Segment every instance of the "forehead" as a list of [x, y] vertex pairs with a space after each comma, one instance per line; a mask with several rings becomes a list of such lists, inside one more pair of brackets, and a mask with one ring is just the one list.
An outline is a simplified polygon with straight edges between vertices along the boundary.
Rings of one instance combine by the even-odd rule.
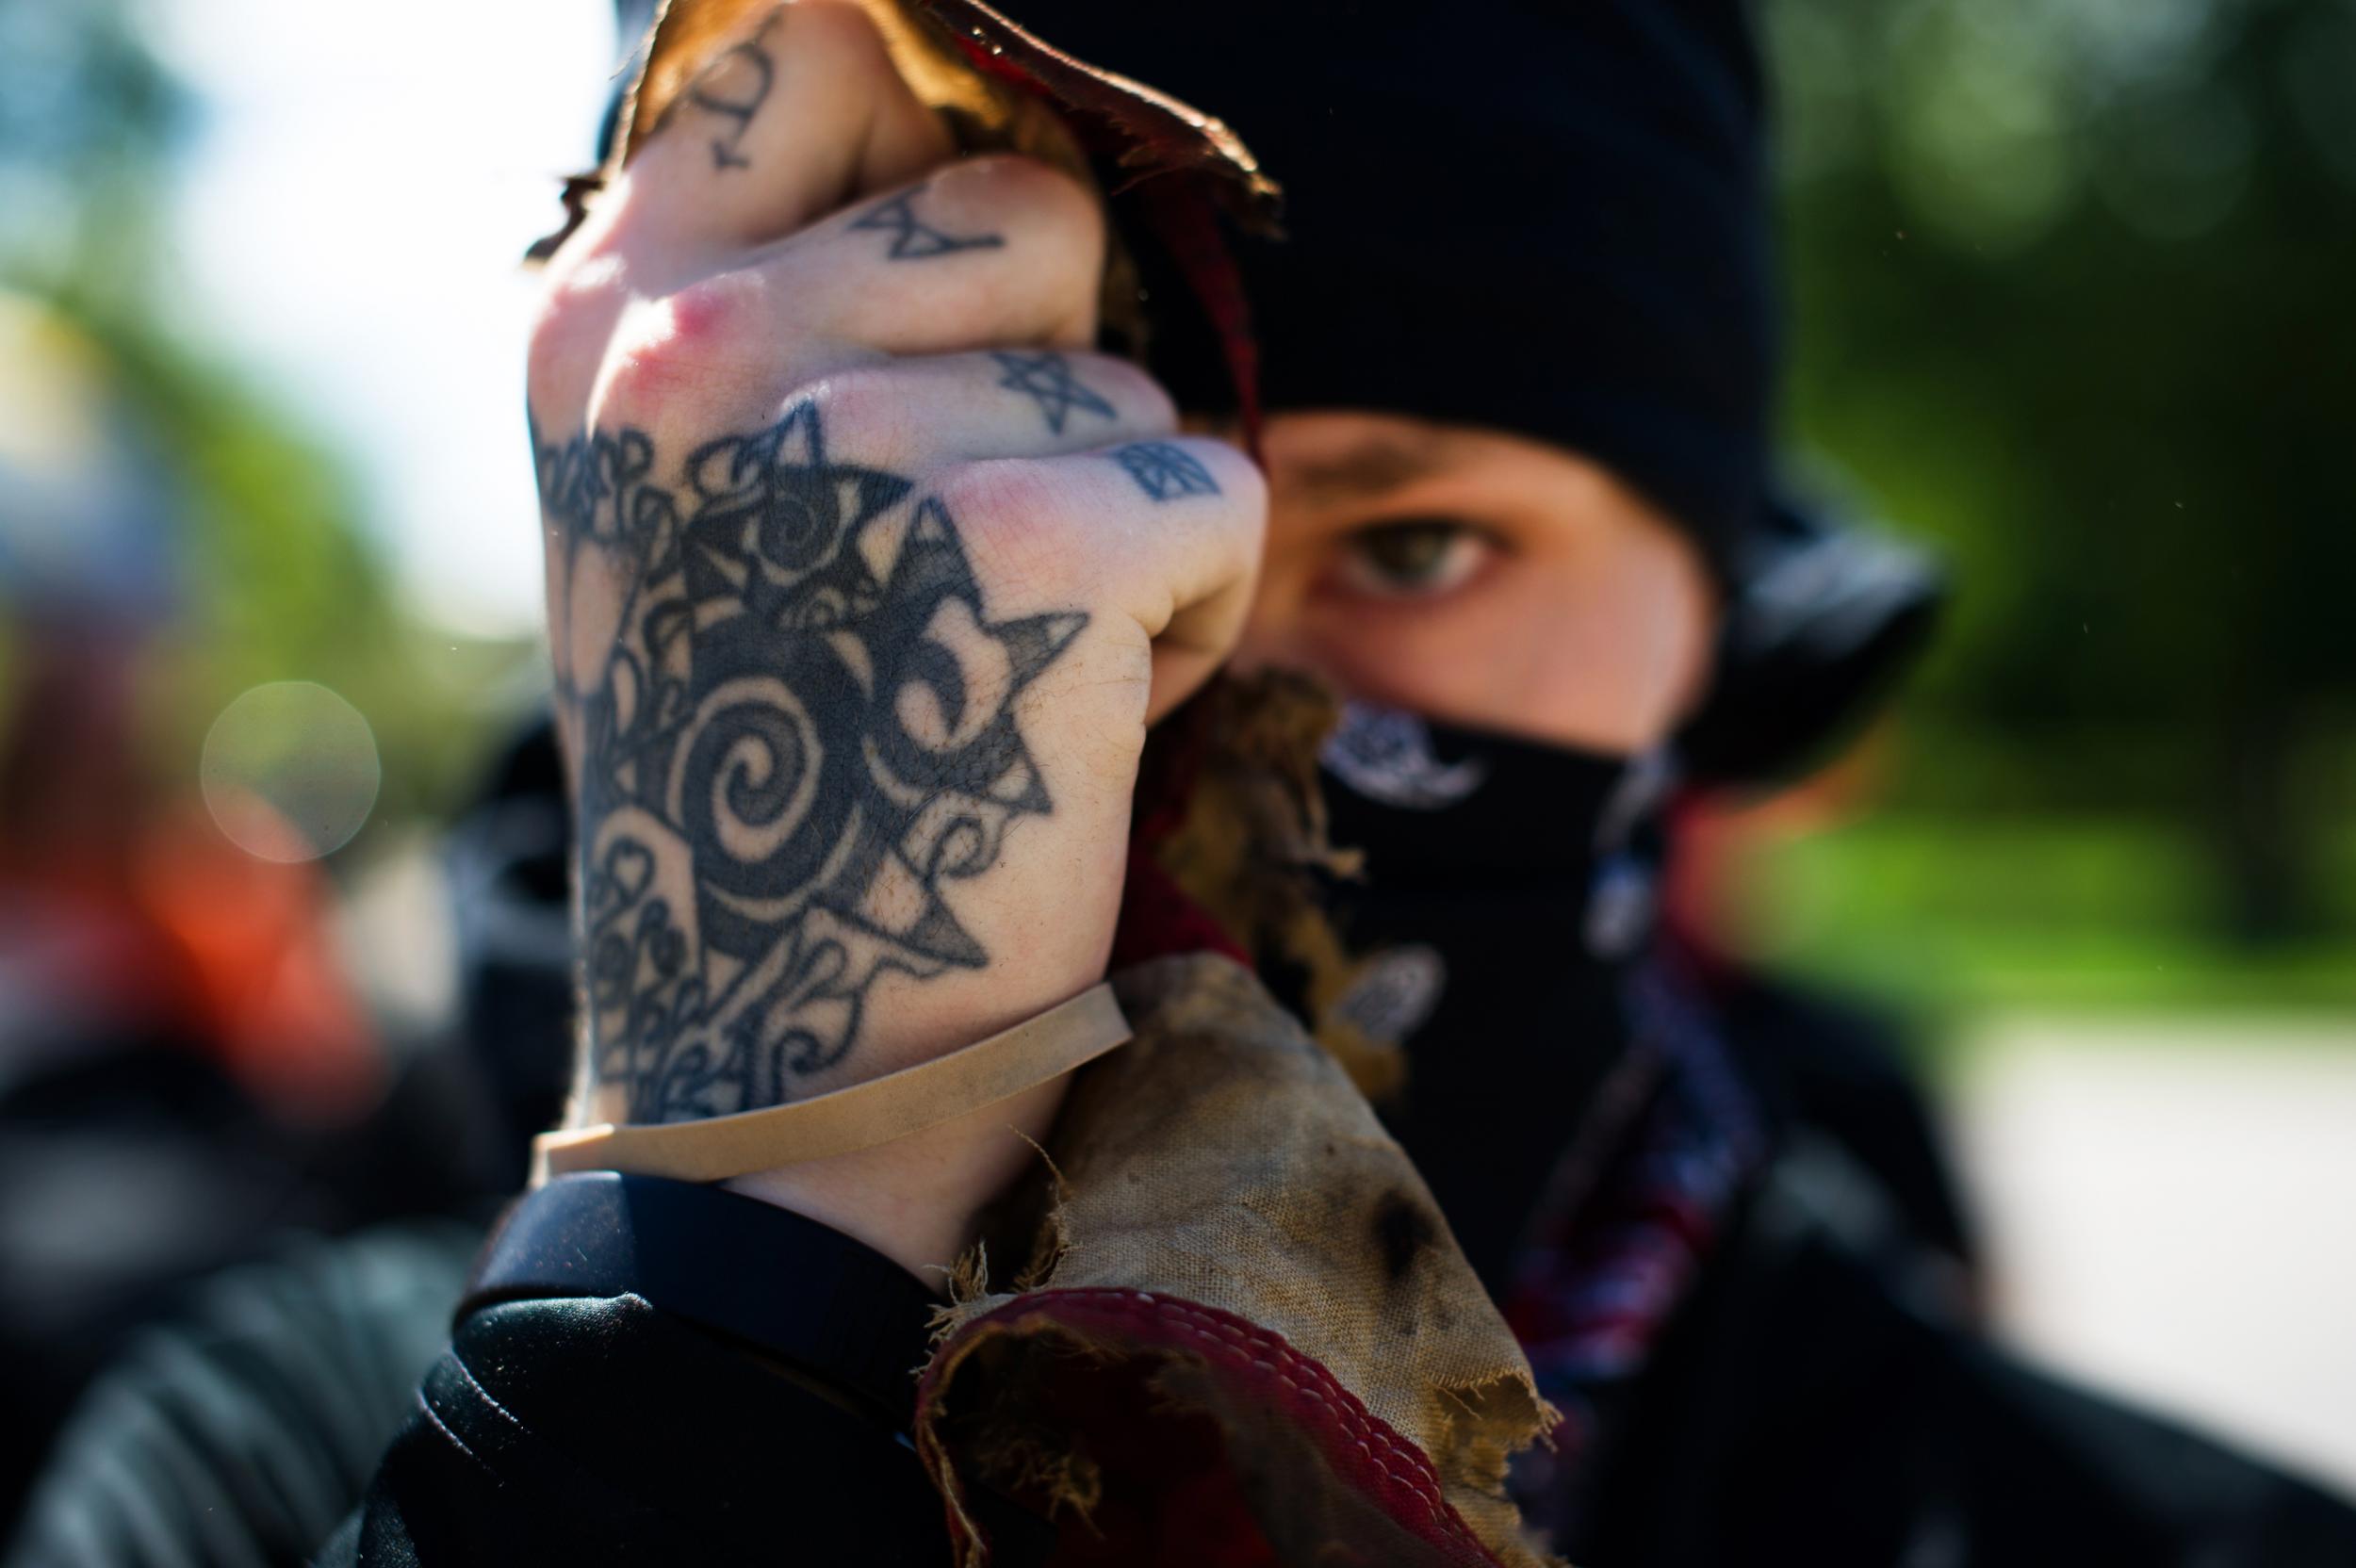
[[1546, 517], [1561, 522], [1590, 522], [1600, 514], [1629, 513], [1636, 520], [1668, 527], [1665, 519], [1607, 469], [1580, 453], [1521, 435], [1379, 411], [1286, 411], [1269, 416], [1263, 443], [1274, 502], [1281, 513], [1337, 514], [1376, 506], [1414, 508], [1427, 503], [1446, 509]]
[[1398, 492], [1481, 462], [1483, 448], [1497, 439], [1461, 428], [1387, 412], [1336, 411], [1279, 412], [1269, 418], [1263, 442], [1272, 482], [1289, 504], [1326, 506], [1359, 502]]

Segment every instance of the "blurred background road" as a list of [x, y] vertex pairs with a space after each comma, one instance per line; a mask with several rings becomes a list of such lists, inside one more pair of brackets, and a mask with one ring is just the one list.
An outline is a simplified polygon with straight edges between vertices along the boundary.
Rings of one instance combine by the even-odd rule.
[[2356, 1488], [2356, 1248], [2348, 1245], [2350, 1196], [2356, 1182], [2356, 1021], [2236, 1015], [2021, 1014], [1988, 1018], [1957, 1045], [1954, 1102], [1965, 1166], [1989, 1241], [1999, 1319], [2033, 1355], [2119, 1394], [2188, 1413], [2256, 1450]]

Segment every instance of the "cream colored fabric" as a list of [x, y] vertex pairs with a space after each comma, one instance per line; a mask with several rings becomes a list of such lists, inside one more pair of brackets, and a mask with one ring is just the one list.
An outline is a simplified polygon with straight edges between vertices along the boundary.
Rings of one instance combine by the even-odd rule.
[[1130, 1029], [1110, 986], [1101, 984], [1055, 1007], [970, 1047], [832, 1093], [769, 1108], [695, 1121], [643, 1125], [608, 1124], [552, 1132], [535, 1139], [534, 1183], [577, 1170], [607, 1169], [701, 1183], [719, 1182], [764, 1169], [873, 1147], [1006, 1100], [1104, 1054], [1130, 1038]]
[[[1117, 1287], [1168, 1295], [1231, 1312], [1284, 1336], [1432, 1460], [1448, 1501], [1503, 1562], [1530, 1565], [1547, 1560], [1523, 1539], [1518, 1513], [1502, 1493], [1507, 1457], [1536, 1441], [1554, 1423], [1519, 1346], [1461, 1253], [1425, 1184], [1343, 1071], [1238, 964], [1200, 955], [1156, 960], [1115, 977], [1137, 1037], [1125, 1050], [1081, 1073], [1048, 1145], [1055, 1172], [1020, 1285], [1039, 1289]], [[948, 1331], [1013, 1298], [983, 1295], [954, 1308]]]

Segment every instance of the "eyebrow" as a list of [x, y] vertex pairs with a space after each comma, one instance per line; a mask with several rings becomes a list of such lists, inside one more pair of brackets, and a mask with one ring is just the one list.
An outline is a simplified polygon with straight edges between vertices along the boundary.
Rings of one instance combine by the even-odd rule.
[[1287, 475], [1289, 486], [1309, 505], [1336, 505], [1377, 498], [1440, 472], [1450, 465], [1452, 443], [1443, 432], [1410, 436], [1384, 434], [1367, 436], [1333, 457], [1300, 463]]

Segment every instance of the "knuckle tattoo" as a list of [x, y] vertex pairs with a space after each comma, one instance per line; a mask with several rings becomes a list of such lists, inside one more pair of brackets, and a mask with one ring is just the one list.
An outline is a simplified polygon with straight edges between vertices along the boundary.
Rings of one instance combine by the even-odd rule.
[[1221, 495], [1221, 488], [1206, 466], [1182, 445], [1168, 440], [1131, 443], [1108, 452], [1151, 500], [1160, 503], [1190, 497]]

